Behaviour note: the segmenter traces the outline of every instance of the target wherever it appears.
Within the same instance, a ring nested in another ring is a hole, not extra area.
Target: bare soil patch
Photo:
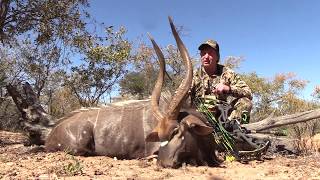
[[[24,136],[18,133],[13,133],[0,131],[0,179],[98,179],[172,179],[176,180],[181,179],[271,179],[320,179],[320,154],[315,154],[308,156],[289,157],[277,156],[273,156],[270,160],[260,161],[251,161],[246,164],[235,162],[228,162],[223,164],[219,167],[206,167],[204,166],[196,167],[185,165],[178,169],[167,169],[156,166],[156,159],[146,160],[118,160],[115,158],[101,156],[91,157],[72,156],[62,152],[50,153],[44,152],[42,147],[27,147],[22,144],[25,140]]]

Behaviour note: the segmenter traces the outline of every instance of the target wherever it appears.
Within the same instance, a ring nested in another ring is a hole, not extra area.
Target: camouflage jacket
[[[194,72],[193,80],[192,85],[191,92],[191,99],[198,98],[202,98],[206,100],[204,101],[211,100],[217,100],[217,99],[226,101],[230,103],[232,101],[238,98],[245,97],[252,99],[252,95],[251,90],[247,84],[242,80],[239,75],[232,70],[218,63],[217,68],[217,74],[211,77],[205,72],[203,68],[200,68]],[[217,96],[211,92],[219,82],[230,86],[231,89],[229,94],[226,94]]]

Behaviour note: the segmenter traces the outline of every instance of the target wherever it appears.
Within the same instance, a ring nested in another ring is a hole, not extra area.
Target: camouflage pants
[[[241,119],[244,113],[246,113],[247,116],[249,116],[253,105],[251,100],[249,98],[243,97],[244,98],[239,98],[232,101],[231,104],[231,106],[235,109],[230,113],[229,118],[230,119]]]

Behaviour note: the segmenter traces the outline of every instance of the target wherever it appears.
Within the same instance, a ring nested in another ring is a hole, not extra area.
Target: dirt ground
[[[0,179],[74,179],[78,180],[83,179],[168,179],[176,180],[200,179],[242,179],[240,180],[258,179],[320,179],[320,154],[314,154],[310,156],[289,157],[277,156],[273,156],[267,160],[261,161],[251,161],[246,164],[235,162],[224,163],[219,167],[196,167],[185,165],[178,169],[166,169],[156,166],[156,159],[146,160],[118,160],[114,158],[100,156],[92,157],[82,157],[69,155],[64,152],[48,153],[44,152],[43,148],[35,147],[26,147],[21,143],[26,139],[20,134],[0,131]]]

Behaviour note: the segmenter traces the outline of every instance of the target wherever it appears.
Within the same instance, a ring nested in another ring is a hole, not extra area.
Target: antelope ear
[[[159,142],[160,140],[158,133],[158,132],[156,129],[154,130],[150,133],[149,133],[145,139],[146,142]]]
[[[207,135],[213,132],[213,128],[207,125],[202,121],[200,119],[193,115],[188,115],[188,116],[184,118],[184,120],[189,128],[198,135],[205,136],[203,135]]]

